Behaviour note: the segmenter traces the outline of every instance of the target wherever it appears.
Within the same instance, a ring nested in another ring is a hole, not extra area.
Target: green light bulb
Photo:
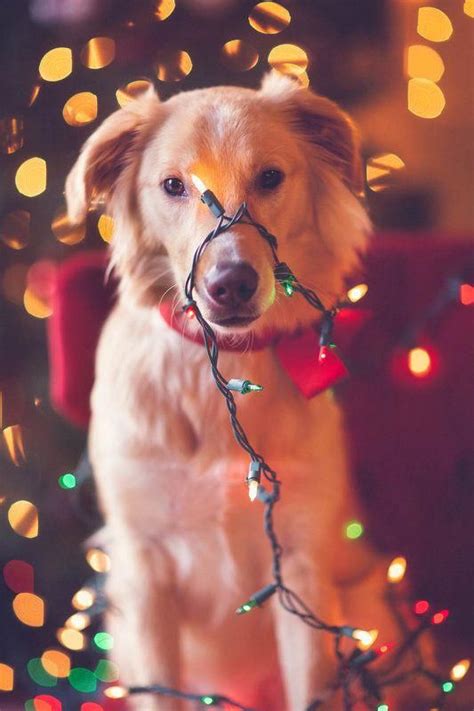
[[[73,489],[77,486],[77,481],[76,476],[72,473],[68,473],[61,475],[58,479],[59,486],[64,489]]]
[[[389,711],[389,706],[386,704],[384,703],[377,706],[377,711]]]
[[[283,288],[287,296],[292,296],[294,292],[294,286],[295,278],[293,275],[289,275],[282,283]]]
[[[236,614],[244,614],[250,612],[253,608],[257,606],[257,602],[253,600],[249,600],[241,606],[236,610]]]
[[[202,704],[210,706],[210,705],[214,705],[215,701],[213,697],[209,696],[205,696],[201,697],[200,701]]]

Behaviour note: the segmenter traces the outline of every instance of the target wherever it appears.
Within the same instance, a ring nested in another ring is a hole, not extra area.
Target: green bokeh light
[[[452,682],[448,681],[447,681],[442,684],[442,689],[444,693],[451,693],[454,689],[454,685]]]
[[[101,650],[108,651],[113,648],[113,636],[106,632],[97,632],[94,636],[93,640],[96,647]]]
[[[364,527],[361,522],[356,520],[352,520],[345,525],[344,532],[346,538],[351,540],[355,540],[361,537],[364,533]]]
[[[389,707],[386,703],[378,705],[377,710],[378,711],[389,711]]]
[[[58,478],[58,482],[60,487],[64,489],[73,489],[77,486],[77,481],[76,476],[72,473],[65,473]]]
[[[46,671],[43,666],[40,658],[34,658],[28,661],[27,666],[28,673],[32,680],[39,685],[42,686],[51,688],[57,686],[57,678]]]
[[[71,669],[68,679],[71,686],[75,689],[83,693],[91,693],[97,690],[97,679],[93,672],[87,669],[79,667]]]
[[[94,672],[95,676],[102,682],[113,682],[117,681],[119,677],[117,665],[112,662],[104,659],[99,661]]]

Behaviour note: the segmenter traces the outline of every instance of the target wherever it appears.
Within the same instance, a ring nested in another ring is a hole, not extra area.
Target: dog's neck
[[[255,334],[250,339],[239,339],[235,337],[218,336],[218,345],[221,350],[238,352],[261,351],[267,348],[273,348],[284,372],[304,397],[311,398],[336,384],[347,375],[347,370],[335,351],[326,348],[323,356],[319,344],[319,324],[315,323],[305,328],[300,328],[291,334],[276,330]],[[159,307],[160,314],[167,325],[189,340],[204,346],[204,339],[201,329],[191,325],[183,311],[176,311],[170,302],[162,301]]]

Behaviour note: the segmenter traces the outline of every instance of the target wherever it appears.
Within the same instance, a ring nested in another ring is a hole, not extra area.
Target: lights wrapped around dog
[[[251,383],[249,380],[236,379],[232,379],[227,382],[227,388],[234,391],[238,392],[242,394],[247,394],[251,392],[257,392],[263,390],[263,386],[256,384]]]
[[[199,192],[201,201],[207,206],[215,217],[219,218],[223,216],[225,211],[223,207],[213,192],[207,188],[203,181],[197,175],[193,174],[191,176],[193,183]]]
[[[267,585],[252,595],[244,604],[237,608],[236,614],[240,615],[249,612],[256,607],[261,605],[270,597],[275,593],[278,588],[278,586],[274,583]]]

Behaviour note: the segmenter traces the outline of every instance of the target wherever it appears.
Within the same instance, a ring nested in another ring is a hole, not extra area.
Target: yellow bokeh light
[[[79,651],[84,649],[86,645],[86,640],[82,632],[71,628],[60,628],[57,632],[57,639],[62,645],[68,649],[75,651]]]
[[[291,23],[291,16],[289,11],[279,3],[273,2],[260,2],[254,7],[249,16],[249,22],[253,29],[264,34],[276,34],[284,30]]]
[[[10,301],[18,305],[22,305],[27,275],[29,268],[28,264],[16,263],[6,269],[3,274],[2,279],[2,285],[4,296]]]
[[[14,669],[10,666],[4,663],[0,663],[0,691],[12,691],[14,687]]]
[[[72,225],[68,219],[66,210],[64,208],[60,208],[56,213],[51,224],[51,228],[57,240],[63,244],[70,246],[80,243],[85,237],[86,231],[86,227],[85,223]]]
[[[81,51],[81,61],[88,69],[101,69],[109,65],[115,59],[115,42],[113,39],[106,37],[94,37],[88,41]]]
[[[71,74],[73,63],[71,49],[66,47],[58,47],[47,52],[42,58],[39,65],[39,72],[41,77],[46,81],[54,82],[62,80]]]
[[[347,291],[347,298],[353,303],[360,301],[366,294],[368,290],[368,284],[362,283],[353,287]]]
[[[401,170],[405,167],[405,163],[400,157],[393,153],[386,153],[373,156],[368,159],[366,167],[366,176],[368,187],[374,191],[380,191],[389,187],[390,183],[389,179],[394,172]]]
[[[408,366],[411,373],[416,376],[422,377],[428,374],[431,370],[432,363],[431,362],[431,358],[429,354],[425,349],[417,347],[410,350],[408,354]]]
[[[65,627],[75,629],[81,631],[85,629],[90,625],[91,619],[89,615],[84,612],[77,612],[68,618],[64,624]]]
[[[45,606],[42,598],[35,594],[27,592],[22,592],[15,596],[13,603],[13,609],[16,616],[23,624],[33,627],[40,627],[44,624],[45,612]]]
[[[48,318],[52,313],[52,307],[47,303],[37,294],[34,291],[27,287],[24,292],[23,301],[24,307],[27,313],[32,317],[41,319]]]
[[[61,651],[53,649],[49,649],[44,652],[41,657],[41,662],[45,671],[54,676],[60,678],[67,678],[71,668],[71,661],[69,655]]]
[[[97,96],[90,92],[79,92],[68,99],[63,108],[63,117],[66,123],[75,127],[85,125],[95,120],[97,116],[98,108]]]
[[[28,197],[34,197],[45,191],[47,184],[47,170],[46,161],[39,157],[33,157],[24,161],[17,169],[15,177],[15,184],[18,191],[22,194]]]
[[[101,237],[106,243],[110,243],[112,241],[114,233],[114,221],[112,217],[104,213],[105,214],[100,215],[97,225],[99,233]]]
[[[247,71],[253,68],[258,62],[259,57],[258,53],[251,45],[244,41],[239,39],[235,39],[229,41],[223,45],[221,52],[223,62],[226,67],[234,71]]]
[[[15,250],[20,250],[26,247],[29,241],[31,216],[29,212],[25,210],[16,210],[7,214],[0,225],[0,238],[6,245]]]
[[[99,549],[89,549],[86,554],[86,559],[91,568],[95,571],[99,573],[104,573],[109,571],[111,566],[109,556],[103,551]]]
[[[470,659],[463,659],[455,664],[450,671],[450,677],[452,681],[459,681],[463,679],[467,673],[471,665]]]
[[[124,698],[128,696],[128,692],[126,688],[119,686],[110,686],[112,687],[105,688],[103,693],[107,698],[114,699],[119,699]]]
[[[405,558],[401,556],[399,556],[392,560],[388,568],[387,573],[387,578],[388,582],[392,583],[396,583],[401,582],[405,575],[407,567],[407,562]]]
[[[180,50],[176,50],[169,53],[161,59],[156,68],[156,74],[159,80],[171,82],[181,81],[183,79],[191,72],[193,65],[190,55],[186,51]]]
[[[426,79],[418,78],[409,79],[408,86],[408,108],[410,112],[419,117],[429,119],[438,117],[445,108],[446,102],[443,92],[435,82]]]
[[[474,0],[464,0],[464,3],[463,10],[466,15],[472,18],[474,18]]]
[[[418,34],[429,41],[438,42],[442,42],[448,40],[451,36],[453,32],[453,27],[451,21],[446,13],[439,9],[434,7],[421,7],[418,11],[418,17],[417,30]]]
[[[96,594],[94,590],[89,588],[82,588],[77,591],[73,597],[71,602],[74,608],[78,610],[84,610],[90,608],[94,603],[96,598]]]
[[[135,80],[118,89],[116,92],[116,98],[119,106],[123,108],[127,104],[135,99],[149,89],[153,84],[147,80]]]
[[[289,74],[297,74],[305,72],[307,69],[309,61],[306,52],[299,46],[292,44],[281,44],[273,48],[268,55],[268,61],[271,66],[282,73]]]
[[[430,80],[436,82],[440,80],[444,73],[445,69],[444,63],[438,52],[432,48],[424,45],[412,45],[407,48],[405,61],[406,65],[406,72],[409,77],[414,78],[418,77]]]
[[[175,0],[156,0],[154,14],[157,20],[161,21],[165,20],[174,12],[175,8]]]
[[[38,536],[39,529],[38,512],[36,506],[31,502],[24,500],[20,500],[13,503],[10,507],[8,513],[8,519],[12,528],[17,534],[27,538],[34,538]]]
[[[5,428],[2,433],[3,439],[9,456],[12,462],[16,466],[21,466],[26,460],[26,456],[24,444],[22,428],[18,423]]]

